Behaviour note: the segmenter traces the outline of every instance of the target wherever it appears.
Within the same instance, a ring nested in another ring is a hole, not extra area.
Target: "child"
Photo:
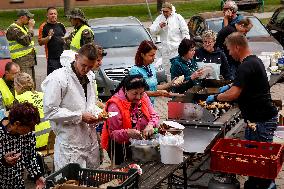
[[[2,120],[0,126],[0,185],[2,189],[24,189],[23,171],[25,167],[26,168],[30,176],[36,180],[36,188],[40,189],[44,187],[45,182],[39,167],[36,160],[35,143],[35,136],[33,132],[36,124],[40,123],[40,118],[39,114],[38,109],[28,102],[23,103],[18,103],[13,105],[10,110],[9,117]]]

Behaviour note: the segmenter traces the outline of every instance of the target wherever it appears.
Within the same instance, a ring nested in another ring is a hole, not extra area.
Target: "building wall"
[[[17,9],[30,8],[28,9],[37,8],[46,8],[50,6],[61,7],[63,7],[63,4],[64,0],[0,0],[0,10]],[[106,5],[129,4],[144,3],[145,3],[145,0],[70,0],[70,5],[74,7],[83,6]],[[149,3],[153,3],[157,2],[157,0],[148,0]]]

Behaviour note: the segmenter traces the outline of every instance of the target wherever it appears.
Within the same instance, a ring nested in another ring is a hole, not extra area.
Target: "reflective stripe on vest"
[[[9,88],[3,79],[4,78],[0,78],[0,89],[2,96],[2,97],[5,107],[10,106],[12,105],[14,101],[14,97]]]
[[[32,40],[29,46],[24,46],[20,44],[16,41],[8,41],[9,43],[9,48],[11,56],[12,59],[16,59],[24,56],[32,52],[34,48],[34,41]],[[27,29],[24,25],[25,29],[14,23],[9,26],[10,27],[15,27],[19,28],[26,36],[28,34]]]
[[[33,104],[36,108],[37,107],[40,114],[40,119],[44,118],[43,107],[43,93],[41,92],[36,92],[26,91],[25,93],[18,95],[16,95],[16,99],[20,102],[28,101],[28,102]],[[49,132],[51,129],[49,121],[45,121],[35,126],[36,144],[36,148],[42,147],[47,145],[48,141]]]
[[[80,49],[81,46],[80,43],[83,30],[87,29],[88,31],[89,29],[94,36],[94,34],[92,30],[89,26],[85,25],[83,25],[76,33],[74,37],[72,39],[70,46],[70,50],[72,50],[76,52]]]

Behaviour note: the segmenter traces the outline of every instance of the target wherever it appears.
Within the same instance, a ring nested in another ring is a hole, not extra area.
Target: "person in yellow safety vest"
[[[20,68],[19,65],[13,62],[8,62],[5,67],[5,73],[3,76],[3,78],[0,78],[0,90],[2,97],[2,99],[6,109],[10,109],[8,108],[11,107],[14,101],[15,92],[14,85],[14,78],[16,74],[20,72]]]
[[[76,8],[72,10],[68,16],[72,25],[73,27],[74,25],[74,29],[69,36],[65,38],[65,49],[69,49],[74,51],[76,52],[85,44],[94,42],[94,34],[92,30],[87,23],[87,19],[85,17],[84,12],[80,9],[78,8]]]
[[[32,104],[36,107],[37,107],[40,114],[41,121],[44,119],[43,106],[43,94],[42,92],[38,92],[34,90],[34,83],[32,78],[29,74],[22,72],[15,76],[14,81],[15,91],[16,89],[17,94],[15,97],[18,102],[24,102],[26,101]],[[36,144],[36,148],[39,148],[47,146],[49,133],[51,129],[49,121],[42,121],[41,122],[41,123],[35,126]]]
[[[36,55],[35,51],[33,38],[34,34],[33,31],[35,23],[35,22],[33,18],[34,15],[29,12],[29,11],[25,9],[26,10],[19,10],[17,14],[18,18],[17,20],[8,27],[6,34],[9,44],[9,48],[11,56],[12,61],[16,63],[20,66],[22,72],[25,72],[31,75],[35,81],[35,76],[34,65],[36,65]]]

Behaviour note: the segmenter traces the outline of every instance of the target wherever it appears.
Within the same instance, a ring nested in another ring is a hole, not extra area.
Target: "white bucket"
[[[172,145],[160,145],[161,162],[165,164],[178,164],[182,162],[183,162],[183,149],[181,147]]]

